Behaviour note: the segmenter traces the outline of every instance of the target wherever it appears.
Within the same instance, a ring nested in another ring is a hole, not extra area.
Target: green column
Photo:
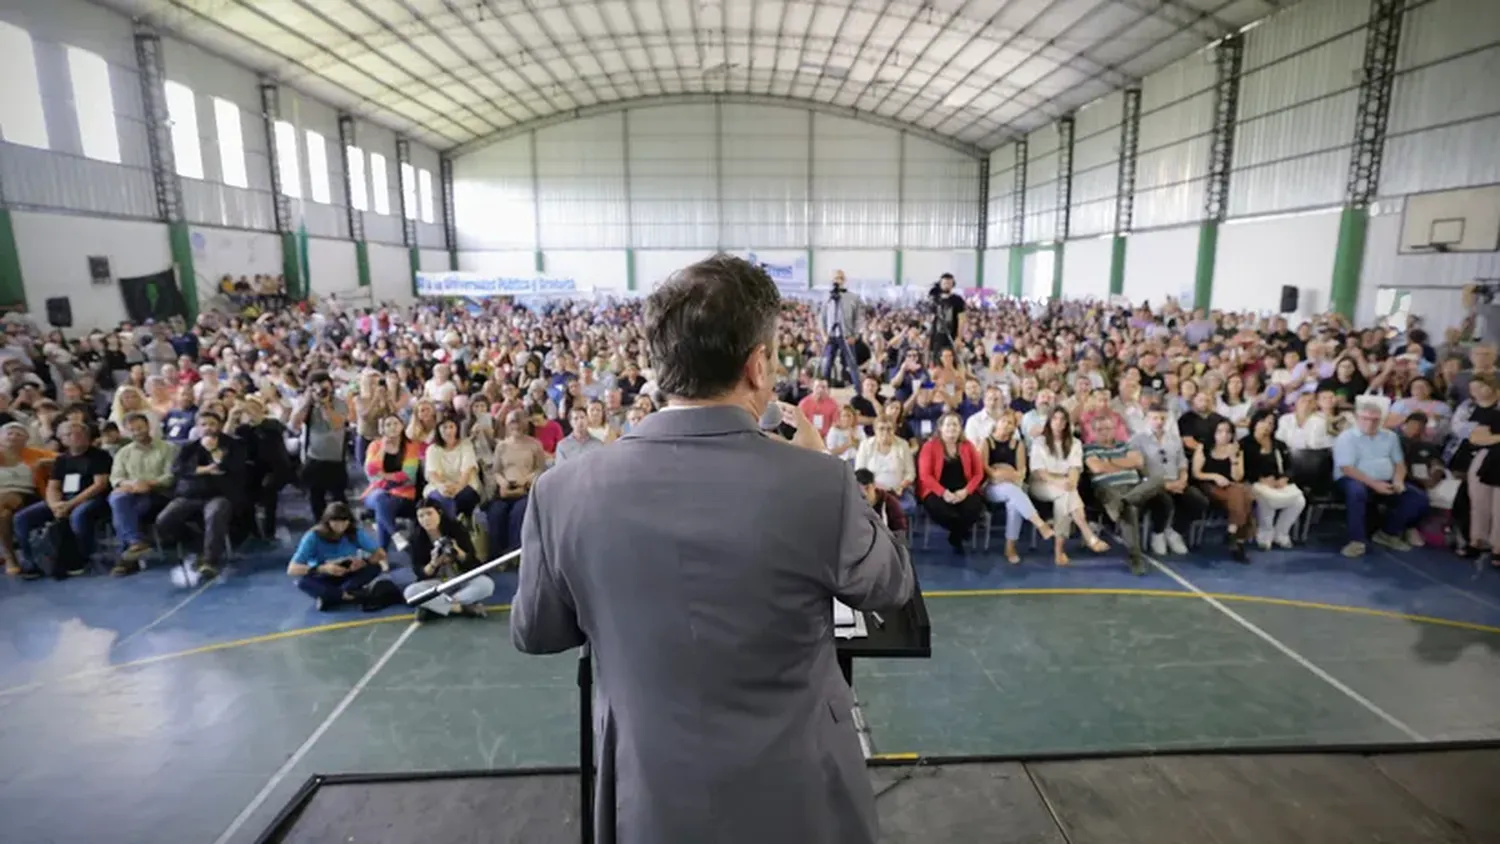
[[[1020,298],[1023,294],[1024,284],[1024,257],[1027,250],[1024,246],[1016,245],[1010,248],[1008,265],[1008,278],[1009,296]]]
[[[459,269],[459,263],[457,250],[448,252],[449,262],[449,267],[450,271],[457,272]]]
[[[636,256],[634,248],[626,248],[626,270],[627,290],[632,291],[636,290],[638,285],[637,274]]]
[[[1332,309],[1352,321],[1358,298],[1363,256],[1366,240],[1368,217],[1368,209],[1363,207],[1347,207],[1342,211],[1334,264],[1330,298]]]
[[[0,208],[0,307],[17,307],[25,311],[27,306],[24,283],[11,213],[8,208]]]
[[[178,283],[189,323],[197,318],[199,308],[196,271],[194,266],[189,229],[186,222],[169,223],[169,238],[173,262],[178,272]]]
[[[1219,223],[1209,220],[1201,223],[1196,269],[1193,308],[1211,309],[1213,284]]]
[[[283,256],[283,275],[288,297],[294,301],[305,299],[304,280],[302,274],[302,265],[299,259],[297,236],[295,232],[282,232],[281,237]]]
[[[1109,291],[1111,296],[1123,294],[1126,251],[1127,238],[1123,235],[1117,234],[1113,237],[1112,246]]]
[[[1063,274],[1064,252],[1062,243],[1049,248],[1054,252],[1052,285],[1051,299],[1056,300],[1061,299],[1063,294]]]
[[[807,257],[807,272],[809,289],[815,287],[814,262],[813,257],[813,250],[809,247],[806,251]]]
[[[974,286],[980,288],[984,288],[985,250],[981,249],[976,249],[976,258],[975,281]]]
[[[539,274],[544,272],[545,264],[543,251],[539,249],[534,251],[534,263],[535,271]]]
[[[411,274],[411,286],[413,297],[419,296],[416,277],[418,272],[420,272],[420,251],[418,247],[413,246],[408,248],[409,259]]]
[[[360,240],[355,242],[358,283],[359,287],[371,287],[371,277],[367,242]]]
[[[899,285],[903,284],[903,268],[904,258],[903,251],[898,248],[895,253],[894,284]]]

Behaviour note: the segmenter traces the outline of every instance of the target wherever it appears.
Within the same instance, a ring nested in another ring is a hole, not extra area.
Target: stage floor
[[[408,615],[318,614],[284,576],[286,548],[241,559],[230,577],[190,592],[176,591],[160,568],[133,578],[0,584],[0,841],[21,844],[251,842],[311,774],[440,771],[576,764],[576,657],[527,658],[511,649],[503,611],[483,621],[455,619],[416,628]],[[877,755],[901,759],[919,755],[1006,755],[1212,747],[1317,746],[1500,738],[1500,576],[1436,551],[1343,560],[1326,543],[1320,550],[1261,553],[1248,568],[1205,554],[1157,565],[1147,577],[1131,577],[1118,555],[1095,558],[1080,550],[1071,568],[1055,570],[1040,553],[1012,568],[996,553],[956,557],[943,550],[916,553],[932,619],[933,658],[926,661],[877,660],[856,664],[856,689]],[[959,819],[936,803],[924,841],[961,840]],[[1154,813],[1149,785],[1125,813]],[[1185,831],[1208,821],[1175,812]],[[915,778],[886,799],[928,787]],[[515,584],[504,578],[495,599],[507,600]]]
[[[1110,758],[1072,761],[952,763],[870,769],[885,843],[898,844],[1192,844],[1233,841],[1239,844],[1365,844],[1379,840],[1412,844],[1485,844],[1500,840],[1500,814],[1492,787],[1500,776],[1500,750],[1372,755],[1337,754],[1174,756]],[[324,783],[274,832],[273,844],[344,844],[351,841],[525,842],[529,844],[576,844],[580,839],[579,787],[576,775],[543,774],[511,777],[428,778],[402,781]]]

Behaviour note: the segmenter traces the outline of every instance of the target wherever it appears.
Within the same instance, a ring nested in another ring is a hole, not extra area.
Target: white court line
[[[1165,564],[1149,556],[1143,555],[1146,560],[1188,590],[1194,593],[1248,631],[1260,638],[1325,682],[1389,724],[1415,742],[1427,742],[1427,738],[1359,693],[1337,679],[1299,653],[1202,590]]]
[[[111,649],[119,648],[143,634],[151,631],[187,605],[209,588],[218,582],[220,578],[216,577],[207,581],[178,603],[146,625],[117,640],[111,645]]]
[[[364,689],[419,627],[417,623],[413,621],[375,663],[367,671],[305,741],[270,779],[260,791],[216,840],[215,844],[227,844],[307,754]]]

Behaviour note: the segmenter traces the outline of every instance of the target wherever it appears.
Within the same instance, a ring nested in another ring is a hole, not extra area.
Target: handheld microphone
[[[779,403],[774,400],[768,404],[759,421],[759,427],[762,431],[774,433],[778,431],[783,421],[783,415]]]

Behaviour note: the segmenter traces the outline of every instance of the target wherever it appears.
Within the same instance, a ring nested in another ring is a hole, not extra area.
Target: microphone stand
[[[466,583],[489,572],[510,570],[518,567],[522,550],[517,549],[493,560],[436,585],[406,600],[408,606],[419,606],[439,596],[449,596]]]

